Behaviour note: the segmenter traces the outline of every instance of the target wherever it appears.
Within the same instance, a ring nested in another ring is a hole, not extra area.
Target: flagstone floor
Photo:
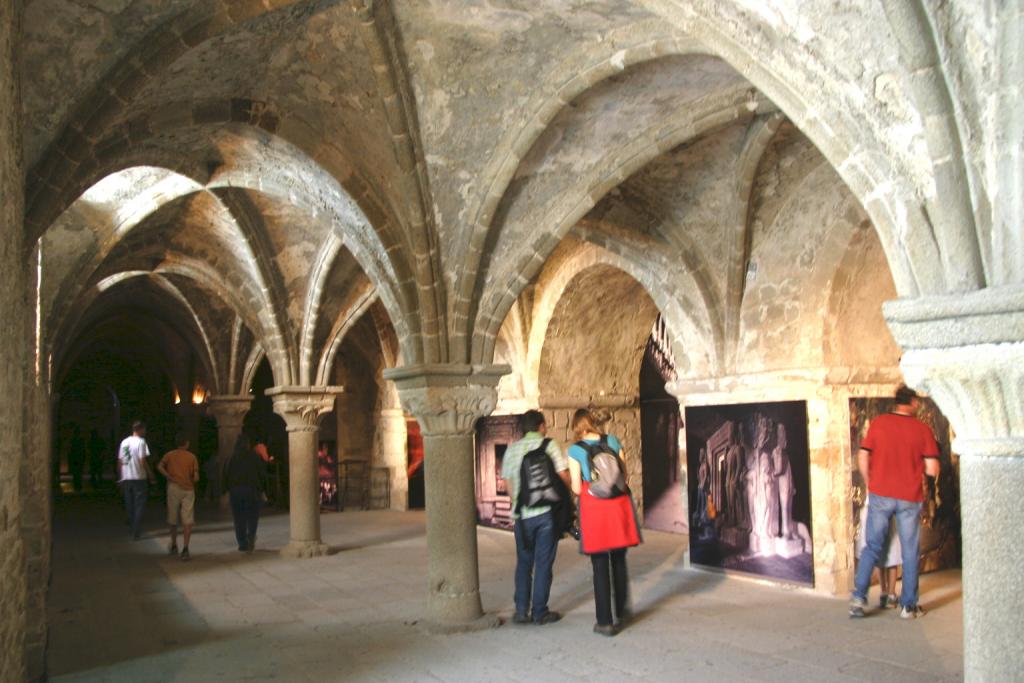
[[[159,501],[150,501],[148,532],[141,541],[130,541],[116,500],[91,497],[58,499],[55,515],[53,579],[48,612],[50,626],[49,673],[53,681],[199,681],[428,682],[663,681],[954,681],[962,679],[962,609],[959,572],[947,571],[922,577],[922,603],[929,612],[925,618],[904,623],[890,610],[859,621],[846,617],[846,600],[685,568],[684,537],[652,531],[629,556],[635,618],[614,640],[595,635],[589,563],[567,539],[559,548],[551,606],[565,615],[561,622],[543,626],[511,625],[457,636],[428,633],[420,624],[425,592],[426,545],[423,512],[347,512],[322,515],[323,537],[333,554],[312,560],[286,560],[275,552],[287,541],[287,515],[272,512],[262,518],[257,551],[249,556],[236,551],[229,514],[202,509],[188,564],[167,556]],[[506,618],[511,617],[514,544],[510,533],[482,528],[478,531],[483,608]]]

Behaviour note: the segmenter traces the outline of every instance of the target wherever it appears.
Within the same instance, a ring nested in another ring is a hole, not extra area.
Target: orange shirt
[[[194,480],[198,472],[198,463],[195,455],[186,449],[176,449],[167,453],[161,461],[169,476],[170,480],[185,489],[194,490]]]

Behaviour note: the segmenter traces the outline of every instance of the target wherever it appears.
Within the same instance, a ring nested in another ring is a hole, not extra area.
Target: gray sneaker
[[[865,617],[864,607],[866,606],[866,600],[856,597],[850,599],[849,608],[849,616],[852,618],[861,618]]]
[[[913,607],[901,606],[899,613],[899,618],[906,620],[924,617],[925,611],[918,605]]]
[[[188,561],[191,559],[188,547],[187,546],[182,549],[180,556],[181,561]]]

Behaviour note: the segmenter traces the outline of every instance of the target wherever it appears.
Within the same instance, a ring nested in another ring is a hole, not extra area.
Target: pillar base
[[[308,558],[324,556],[329,553],[329,547],[325,544],[319,541],[291,541],[281,549],[280,553],[282,557],[291,558]]]
[[[464,622],[444,622],[425,620],[418,623],[418,627],[425,633],[435,635],[445,635],[475,632],[499,627],[505,622],[496,614],[484,614],[476,619]]]

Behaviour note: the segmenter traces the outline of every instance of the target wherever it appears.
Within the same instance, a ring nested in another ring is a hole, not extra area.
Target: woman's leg
[[[615,616],[617,620],[621,621],[628,605],[628,575],[626,561],[626,549],[615,550],[610,552],[611,572],[613,584],[615,607]]]
[[[245,507],[244,494],[240,489],[232,488],[229,493],[237,544],[240,550],[245,550],[247,547],[247,541]]]
[[[258,526],[261,507],[261,500],[260,493],[257,489],[253,489],[250,496],[249,506],[247,518],[247,546],[251,551],[254,547]]]
[[[591,555],[597,624],[603,626],[612,625],[610,568],[609,553],[598,553]]]

